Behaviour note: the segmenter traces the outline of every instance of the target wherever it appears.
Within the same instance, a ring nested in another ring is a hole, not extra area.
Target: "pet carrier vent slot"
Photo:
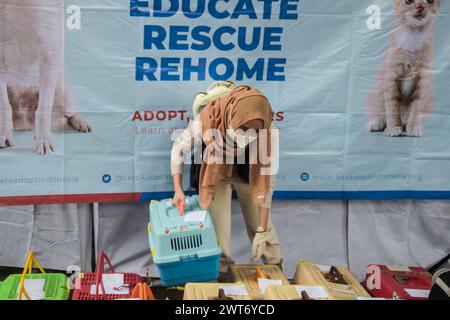
[[[197,234],[195,235],[186,236],[173,238],[170,240],[171,248],[171,249],[175,251],[179,251],[198,248],[202,246],[202,236]]]

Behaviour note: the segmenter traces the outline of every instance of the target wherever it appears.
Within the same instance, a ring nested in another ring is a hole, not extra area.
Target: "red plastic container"
[[[427,300],[432,286],[432,275],[423,268],[419,267],[385,266],[387,265],[369,265],[364,284],[367,290],[373,297],[388,298],[411,300]]]
[[[72,296],[72,300],[110,300],[131,298],[134,287],[142,280],[140,275],[131,273],[116,273],[107,255],[102,251],[100,254],[95,273],[83,273],[75,280],[75,288]],[[129,294],[107,294],[103,282],[103,274],[124,274],[124,284],[128,289]],[[111,272],[107,273],[104,272],[104,261],[106,261]],[[91,294],[91,289],[92,285],[96,285],[95,294]]]

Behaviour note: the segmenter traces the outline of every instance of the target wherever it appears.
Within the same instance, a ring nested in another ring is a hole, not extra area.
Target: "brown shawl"
[[[215,156],[213,146],[208,147],[214,140],[205,133],[210,129],[216,129],[220,132],[223,139],[221,145],[224,149],[227,143],[226,132],[230,127],[235,130],[251,120],[260,119],[263,123],[263,129],[268,130],[269,134],[265,142],[267,145],[267,155],[270,156],[270,129],[272,121],[273,112],[267,98],[259,91],[248,86],[238,86],[227,96],[218,99],[213,101],[204,108],[200,114],[200,118],[202,129],[203,141],[207,147],[205,152],[204,156]],[[215,186],[225,179],[232,178],[234,164],[226,164],[224,158],[222,164],[211,163],[207,163],[204,157],[200,172],[199,190],[200,196],[200,203],[203,208],[208,208],[211,204],[214,198],[215,190]],[[254,204],[263,203],[268,194],[270,187],[270,175],[261,175],[261,169],[265,167],[270,167],[270,164],[261,164],[258,156],[256,163],[249,165],[249,184]],[[239,154],[237,148],[233,145],[231,145],[235,155]],[[260,141],[258,136],[257,142],[259,147]],[[225,157],[225,149],[222,156]]]

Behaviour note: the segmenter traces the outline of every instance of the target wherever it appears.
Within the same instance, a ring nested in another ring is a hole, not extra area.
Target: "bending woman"
[[[200,111],[197,118],[200,121],[191,121],[188,128],[175,141],[172,149],[171,166],[175,192],[173,201],[175,206],[180,207],[185,201],[182,180],[184,158],[193,148],[195,141],[201,141],[203,153],[199,174],[197,188],[199,192],[201,206],[210,212],[222,250],[222,256],[220,260],[220,272],[227,272],[229,265],[234,263],[231,253],[231,211],[232,189],[236,191],[245,220],[248,237],[252,243],[253,262],[262,259],[263,263],[281,265],[282,259],[279,242],[269,215],[275,176],[268,174],[271,162],[262,163],[258,146],[265,147],[266,153],[270,156],[272,122],[273,112],[267,98],[256,89],[246,86],[231,87],[228,91],[221,88],[221,96],[211,101]],[[266,139],[262,139],[258,132],[262,130],[269,134]]]

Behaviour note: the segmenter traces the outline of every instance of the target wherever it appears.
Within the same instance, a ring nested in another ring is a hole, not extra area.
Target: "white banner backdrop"
[[[447,142],[450,125],[449,101],[450,57],[450,5],[448,1],[421,2],[420,6],[392,0],[279,0],[195,1],[173,0],[97,0],[34,0],[18,9],[13,0],[5,0],[0,4],[0,72],[2,81],[0,123],[0,160],[5,169],[0,175],[0,204],[26,204],[68,202],[120,202],[166,197],[172,192],[169,158],[173,130],[187,127],[194,95],[206,89],[212,81],[229,79],[255,86],[267,95],[275,111],[274,122],[281,131],[281,156],[275,196],[280,198],[309,199],[450,199],[450,146]],[[53,87],[38,93],[39,83],[33,83],[39,71],[52,80]],[[56,102],[51,109],[57,119],[46,119],[41,111],[46,100]],[[49,65],[34,70],[42,61],[37,58],[50,55]],[[22,34],[34,34],[36,43],[28,41]],[[64,128],[51,131],[50,123],[57,126],[65,121]],[[34,19],[24,19],[24,11]]]

